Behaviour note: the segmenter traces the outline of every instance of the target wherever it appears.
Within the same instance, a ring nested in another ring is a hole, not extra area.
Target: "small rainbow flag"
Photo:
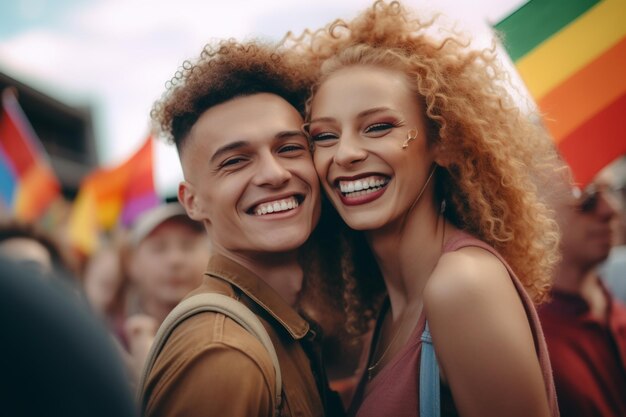
[[[571,166],[576,180],[584,185],[590,182],[598,171],[619,156],[626,153],[626,0],[531,0],[494,27],[504,35],[505,46],[528,88],[544,115],[544,122],[565,159]]]
[[[11,88],[7,88],[2,93],[0,112],[0,204],[9,209],[18,219],[31,222],[39,219],[54,200],[60,195],[60,184],[51,167],[46,152],[21,108]]]
[[[127,160],[118,166],[111,168],[101,168],[88,175],[81,184],[80,190],[73,207],[69,223],[69,235],[74,247],[86,254],[90,254],[98,248],[100,232],[110,230],[119,224],[129,226],[142,212],[158,205],[160,201],[155,190],[153,172],[153,140],[149,136],[139,150]]]

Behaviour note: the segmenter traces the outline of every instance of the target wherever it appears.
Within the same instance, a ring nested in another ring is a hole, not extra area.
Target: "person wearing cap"
[[[555,182],[550,185],[550,194],[561,231],[561,261],[556,268],[550,302],[538,309],[551,360],[560,411],[562,416],[617,417],[626,415],[626,306],[616,299],[598,276],[598,266],[608,257],[612,244],[612,230],[611,223],[617,213],[616,196],[605,170],[597,175],[593,182],[582,191],[577,188],[569,189],[569,181]],[[563,182],[565,190],[558,190]]]
[[[254,313],[268,334],[277,356],[283,388],[277,393],[275,367],[265,346],[229,316],[215,312],[202,312],[182,322],[167,339],[141,389],[141,409],[146,417],[177,416],[296,416],[311,417],[343,415],[338,397],[329,392],[317,345],[319,334],[298,308],[304,282],[304,271],[299,261],[300,250],[316,227],[320,213],[320,192],[307,137],[302,130],[304,105],[314,70],[288,51],[253,41],[244,43],[228,40],[205,46],[199,59],[192,63],[187,61],[171,82],[163,98],[155,104],[152,115],[162,131],[177,146],[184,177],[178,188],[178,197],[190,217],[205,224],[212,246],[212,254],[201,286],[190,294],[217,293],[237,300]]]
[[[129,246],[124,263],[126,273],[134,291],[129,308],[129,315],[124,325],[125,337],[133,362],[134,371],[138,374],[142,367],[159,325],[169,313],[186,295],[200,284],[203,270],[206,266],[210,246],[202,224],[189,218],[184,209],[178,202],[160,205],[144,213],[134,222],[129,233]]]

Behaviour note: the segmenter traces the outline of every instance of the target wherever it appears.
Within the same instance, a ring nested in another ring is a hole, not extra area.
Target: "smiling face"
[[[186,180],[179,186],[179,198],[191,218],[205,223],[215,250],[233,253],[275,253],[296,250],[307,240],[319,217],[319,185],[306,139],[301,130],[302,119],[296,109],[277,95],[262,93],[230,100],[207,110],[194,125],[181,155],[181,159]]]
[[[311,123],[308,130],[315,145],[314,160],[316,169],[326,192],[341,216],[351,228],[359,230],[375,230],[393,223],[418,206],[416,200],[432,201],[432,181],[420,198],[419,196],[433,168],[434,153],[427,143],[421,105],[409,86],[406,76],[400,71],[368,66],[352,66],[337,71],[322,83],[311,104]],[[416,130],[415,138],[403,149],[403,143]],[[425,208],[433,204],[424,204]]]

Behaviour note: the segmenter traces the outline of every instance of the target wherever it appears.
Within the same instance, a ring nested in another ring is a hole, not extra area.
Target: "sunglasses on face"
[[[626,185],[616,186],[603,185],[599,186],[595,184],[591,184],[582,191],[579,189],[575,189],[574,194],[578,201],[577,208],[584,213],[591,213],[596,209],[601,194],[612,199],[614,201],[618,201],[623,202],[626,191]]]

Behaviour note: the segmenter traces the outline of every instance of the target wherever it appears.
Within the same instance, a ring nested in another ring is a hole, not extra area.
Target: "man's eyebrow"
[[[275,139],[281,140],[286,139],[288,139],[295,136],[300,136],[304,138],[306,138],[306,136],[304,132],[300,130],[291,130],[289,131],[283,131],[279,132],[275,135]]]
[[[228,152],[241,148],[251,145],[248,141],[240,140],[241,141],[236,141],[225,145],[217,149],[215,152],[212,156],[210,161],[213,162],[217,159],[222,155]]]

